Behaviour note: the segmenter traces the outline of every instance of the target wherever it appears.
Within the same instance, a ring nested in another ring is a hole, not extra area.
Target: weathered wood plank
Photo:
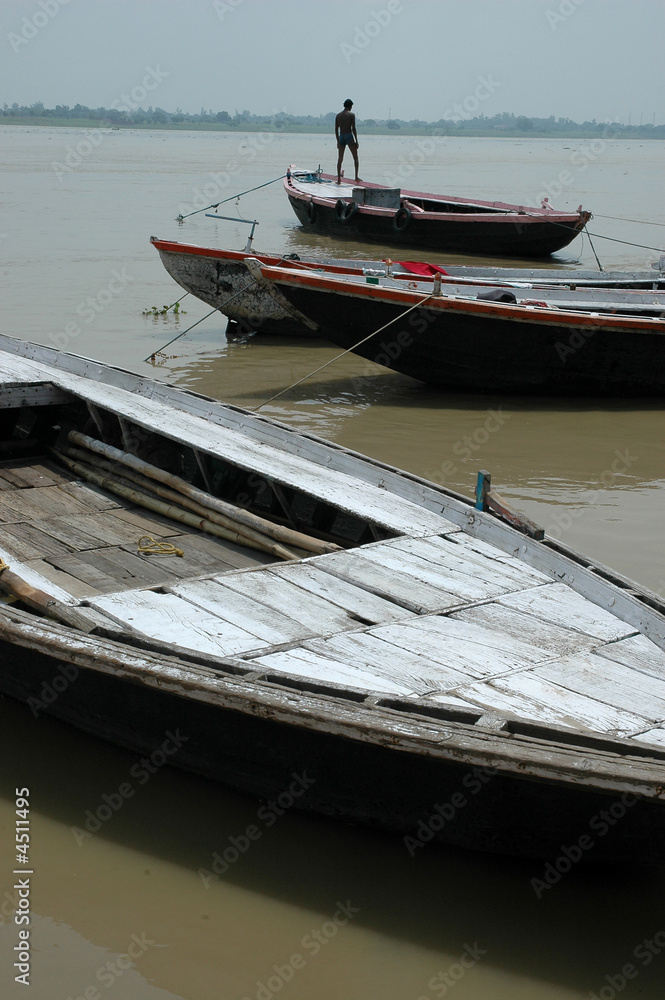
[[[308,594],[286,580],[259,572],[248,572],[214,577],[217,582],[259,602],[263,603],[289,617],[297,616],[297,620],[305,627],[311,629],[317,634],[357,627],[357,622],[341,609],[314,595]]]
[[[567,657],[535,669],[533,674],[621,710],[628,705],[631,710],[653,723],[665,721],[665,678],[658,679],[588,652]]]
[[[448,556],[442,554],[441,564],[437,564],[412,552],[401,551],[396,546],[382,545],[358,551],[357,555],[390,571],[402,580],[405,591],[409,591],[412,579],[436,589],[442,588],[447,592],[455,594],[461,601],[482,600],[515,590],[518,586],[513,579],[504,580],[499,573],[489,579],[483,579],[482,574],[469,572],[469,567],[464,568],[462,560],[458,561],[457,567],[452,567],[447,563]]]
[[[175,582],[178,578],[162,563],[152,563],[149,557],[133,553],[118,547],[106,547],[102,551],[81,553],[80,558],[92,564],[96,564],[103,568],[109,567],[109,575],[113,575],[111,571],[115,568],[115,578],[134,582],[132,586],[149,587]]]
[[[26,523],[3,525],[0,534],[4,542],[21,554],[26,561],[37,558],[47,558],[53,555],[67,555],[71,553],[72,549],[36,526]]]
[[[460,606],[463,602],[458,595],[450,593],[444,589],[435,588],[411,578],[404,580],[392,570],[360,556],[361,549],[318,556],[309,563],[324,571],[406,608],[417,614],[451,609]]]
[[[335,684],[364,692],[400,695],[406,695],[411,693],[408,682],[400,681],[396,682],[358,667],[353,667],[344,662],[318,654],[302,647],[298,647],[292,650],[267,654],[252,661],[257,668],[264,668],[272,672],[289,674],[317,682],[331,685],[331,691]]]
[[[318,634],[318,630],[314,631],[300,622],[265,604],[223,585],[224,577],[215,580],[204,580],[175,585],[170,588],[171,592],[194,604],[255,635],[257,648],[263,644],[276,645]]]
[[[507,635],[530,646],[539,659],[562,656],[573,652],[595,648],[598,644],[598,640],[571,629],[545,622],[530,615],[504,606],[496,602],[492,602],[450,614],[451,619],[480,625],[493,635],[496,642],[500,636]]]
[[[124,506],[123,501],[117,497],[113,497],[90,485],[77,481],[73,481],[68,483],[60,484],[59,489],[63,492],[75,498],[77,502],[85,506],[88,510],[97,512],[120,508]]]
[[[545,724],[553,724],[627,737],[632,733],[645,730],[649,722],[636,713],[608,706],[592,698],[579,694],[527,671],[461,688],[455,692],[467,699],[499,713],[506,713],[515,718],[530,718]]]
[[[373,634],[396,646],[396,656],[403,649],[417,653],[437,663],[463,674],[470,678],[490,677],[533,664],[534,650],[522,643],[512,642],[508,636],[495,641],[494,633],[468,623],[456,621],[443,616],[431,616],[392,625],[384,626],[371,630]]]
[[[244,630],[211,614],[173,594],[159,594],[152,591],[133,591],[97,597],[89,603],[120,624],[126,624],[145,635],[176,643],[182,647],[223,656],[237,654],[257,647],[257,637]]]
[[[127,586],[131,586],[134,581],[128,574],[124,581],[118,580],[119,574],[112,575],[115,568],[108,564],[100,566],[94,552],[85,552],[59,556],[49,557],[45,562],[69,577],[88,585],[93,593],[104,593],[119,589],[123,583]],[[70,591],[75,596],[87,596],[78,589]]]
[[[598,655],[655,677],[665,678],[665,652],[643,635],[636,635],[599,647],[597,651]]]
[[[305,590],[322,598],[369,623],[377,623],[413,617],[413,612],[403,607],[328,573],[307,561],[302,563],[276,565],[271,568],[270,573],[291,582]]]
[[[394,645],[370,633],[352,633],[303,643],[304,648],[360,669],[366,673],[390,680],[397,685],[403,685],[420,696],[433,689],[444,690],[453,688],[468,681],[468,675],[442,664],[433,663],[429,658],[403,648],[397,650]]]
[[[244,548],[231,541],[218,539],[206,534],[191,530],[187,535],[188,540],[187,546],[195,549],[203,556],[208,555],[216,560],[221,560],[225,567],[224,571],[267,565],[275,562],[275,557],[262,551]],[[179,544],[174,538],[168,538],[175,544]]]
[[[464,580],[472,579],[496,588],[501,587],[503,592],[530,587],[539,582],[550,582],[549,578],[491,547],[480,543],[460,532],[451,535],[422,538],[401,538],[385,543],[385,549],[407,553],[431,563],[443,573],[450,573],[453,578],[460,577]]]
[[[665,728],[657,727],[646,732],[636,735],[632,737],[635,742],[648,744],[654,746],[665,748]]]
[[[617,619],[613,615],[571,590],[564,584],[551,583],[522,592],[505,596],[498,599],[499,603],[528,613],[541,620],[573,628],[606,642],[612,641],[635,633],[635,628]]]
[[[40,588],[65,603],[74,603],[78,600],[87,598],[99,592],[97,588],[59,569],[47,561],[36,559],[24,564],[20,571],[24,579],[31,579],[25,570],[32,570],[40,580]],[[54,585],[58,589],[54,591]]]

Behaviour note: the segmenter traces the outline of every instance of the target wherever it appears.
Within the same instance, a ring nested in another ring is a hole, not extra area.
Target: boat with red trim
[[[318,171],[300,170],[290,165],[283,182],[285,193],[299,221],[308,229],[361,240],[463,253],[524,257],[545,257],[569,245],[582,231],[592,216],[580,206],[576,211],[561,212],[553,210],[546,198],[540,207],[535,207],[405,190],[363,181],[359,183],[344,179],[338,184],[335,176]]]

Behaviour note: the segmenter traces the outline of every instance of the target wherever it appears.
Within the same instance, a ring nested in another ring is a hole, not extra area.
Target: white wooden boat
[[[583,860],[662,862],[665,842],[665,610],[658,596],[549,539],[536,540],[451,491],[256,414],[78,357],[0,336],[0,587],[21,601],[0,604],[0,690],[42,712],[142,753],[154,751],[173,733],[180,743],[170,762],[261,796],[274,797],[300,776],[305,787],[296,807],[355,822],[377,824],[405,837],[552,859],[584,837]],[[236,534],[212,533],[218,512],[238,504]],[[187,524],[180,507],[193,497],[202,507]],[[605,837],[597,820],[605,809],[618,818]],[[152,552],[147,537],[173,545],[170,552]]]
[[[246,259],[257,259],[264,266],[284,267],[303,272],[319,271],[329,276],[354,275],[363,280],[367,277],[393,275],[407,283],[418,280],[431,283],[435,274],[441,275],[446,289],[456,284],[466,286],[519,287],[525,295],[528,288],[563,290],[577,294],[578,290],[593,289],[596,297],[605,298],[626,289],[661,290],[665,288],[662,270],[621,272],[595,272],[584,269],[515,268],[482,267],[373,259],[337,258],[328,256],[302,257],[297,254],[264,254],[207,247],[151,237],[151,244],[157,250],[166,271],[182,288],[226,315],[236,331],[258,331],[269,334],[317,336],[316,325],[305,321],[249,277],[245,264]]]

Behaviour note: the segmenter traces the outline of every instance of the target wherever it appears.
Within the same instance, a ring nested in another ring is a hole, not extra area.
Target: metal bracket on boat
[[[259,224],[257,220],[248,220],[236,217],[221,216],[216,213],[206,213],[206,217],[244,223],[252,226],[244,251],[245,252],[251,252],[252,248],[252,243],[256,226]]]
[[[479,470],[477,477],[475,509],[482,511],[494,513],[513,527],[520,531],[537,540],[542,540],[545,534],[544,529],[522,515],[510,510],[502,499],[496,494],[491,492],[491,476],[486,470]]]

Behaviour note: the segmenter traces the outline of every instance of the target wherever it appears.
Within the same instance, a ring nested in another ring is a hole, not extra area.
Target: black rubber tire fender
[[[402,205],[395,215],[393,219],[392,227],[395,232],[400,233],[405,232],[408,228],[412,219],[412,213],[408,207]]]
[[[307,201],[306,210],[307,218],[309,223],[313,225],[316,221],[317,217],[317,207],[313,200]]]

